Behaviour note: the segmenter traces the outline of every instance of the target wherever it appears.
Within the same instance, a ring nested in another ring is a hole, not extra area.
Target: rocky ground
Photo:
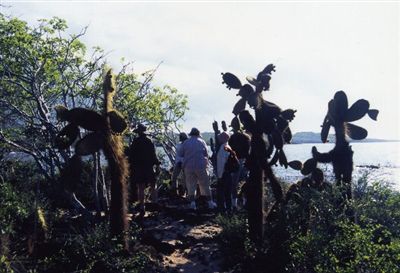
[[[207,209],[201,209],[196,211],[185,209],[185,205],[184,201],[180,199],[174,200],[160,200],[159,206],[147,206],[147,212],[143,219],[135,219],[143,228],[142,244],[153,247],[166,272],[210,273],[218,272],[222,272],[220,268],[221,258],[218,248],[216,237],[222,230],[215,222],[216,213]]]

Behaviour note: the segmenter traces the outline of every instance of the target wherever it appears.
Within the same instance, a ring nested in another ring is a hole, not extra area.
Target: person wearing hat
[[[140,211],[141,216],[144,216],[145,210],[144,203],[145,199],[145,195],[144,191],[147,186],[150,186],[151,192],[151,196],[152,202],[157,202],[156,180],[155,173],[153,169],[155,165],[159,168],[160,162],[156,155],[155,151],[155,147],[153,143],[146,133],[147,128],[143,124],[139,124],[133,132],[137,133],[138,135],[132,142],[129,148],[128,156],[130,164],[132,175],[132,182],[135,183],[137,190],[137,195],[139,203]]]
[[[182,167],[183,161],[183,157],[179,156],[180,151],[185,140],[189,139],[188,138],[187,134],[183,132],[182,131],[179,135],[179,141],[181,142],[176,145],[176,154],[172,177],[171,180],[171,190],[175,193],[179,195],[180,193],[184,192],[184,189],[180,189],[179,186],[181,186],[181,188],[185,188],[185,187],[181,185],[177,185],[177,179],[180,173],[182,173],[183,177],[183,181],[185,181],[185,179],[184,172]],[[178,190],[179,192],[176,191]]]
[[[196,208],[195,201],[195,194],[198,183],[200,190],[200,195],[205,196],[208,201],[208,208],[215,208],[215,204],[212,200],[209,177],[208,176],[207,167],[209,163],[209,157],[207,149],[207,145],[200,135],[200,131],[196,128],[192,128],[189,134],[190,138],[185,141],[182,145],[182,149],[178,152],[179,156],[183,157],[183,166],[185,177],[187,192],[188,199],[190,202],[189,206],[192,210]]]

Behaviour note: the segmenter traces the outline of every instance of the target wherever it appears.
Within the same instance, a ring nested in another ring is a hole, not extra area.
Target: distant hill
[[[312,132],[298,132],[293,135],[292,140],[292,144],[311,143],[321,143],[321,140],[320,133]],[[397,140],[389,140],[379,139],[367,138],[361,141],[357,140],[351,140],[350,138],[350,142],[392,142]],[[333,134],[329,134],[328,137],[328,141],[334,143],[335,141],[335,135]]]
[[[321,143],[320,133],[312,132],[298,132],[293,135],[292,142],[292,144],[311,143]],[[378,139],[368,138],[360,141],[354,140],[350,140],[350,142],[387,142],[400,141],[398,140],[392,140]],[[209,140],[210,138],[214,138],[214,133],[212,132],[203,132],[201,134],[204,140],[209,144]],[[335,141],[335,135],[333,134],[329,134],[328,139],[329,142],[334,143]]]

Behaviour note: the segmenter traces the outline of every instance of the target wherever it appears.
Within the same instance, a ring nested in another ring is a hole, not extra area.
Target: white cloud
[[[268,63],[275,63],[278,71],[272,75],[271,90],[264,97],[285,108],[294,108],[299,111],[292,125],[293,131],[318,131],[329,101],[337,90],[346,90],[350,103],[361,98],[369,99],[372,106],[381,110],[378,123],[367,120],[358,123],[366,127],[372,137],[393,138],[400,139],[399,116],[399,4],[395,3],[228,3],[76,3],[42,3],[11,3],[12,7],[9,11],[32,23],[38,18],[58,16],[67,20],[72,32],[76,32],[86,25],[90,26],[83,42],[89,45],[98,45],[113,52],[109,58],[117,60],[123,56],[128,60],[135,60],[135,67],[138,72],[155,67],[160,61],[164,61],[157,74],[157,83],[173,85],[189,96],[191,111],[186,115],[185,131],[196,125],[203,131],[210,130],[213,119],[230,121],[232,108],[237,98],[221,84],[220,72],[231,71],[243,79],[248,75],[254,75]]]

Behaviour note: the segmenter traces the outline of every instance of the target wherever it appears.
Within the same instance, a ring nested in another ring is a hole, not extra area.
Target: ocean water
[[[351,143],[354,154],[353,158],[354,164],[353,180],[356,180],[360,176],[368,172],[368,181],[376,181],[389,184],[400,191],[400,142],[374,142],[364,143],[360,143]],[[287,157],[288,161],[299,160],[303,162],[309,158],[311,158],[311,147],[316,146],[319,152],[329,152],[334,146],[334,144],[327,143],[325,144],[293,144],[284,146],[284,150]],[[277,177],[284,181],[291,182],[297,181],[303,177],[299,171],[294,170],[289,167],[288,169],[279,166],[273,168]],[[324,172],[327,179],[333,179],[333,174],[332,165],[319,163],[318,165]]]
[[[367,143],[359,142],[350,144],[354,152],[353,159],[354,164],[353,181],[355,181],[366,173],[368,173],[367,179],[371,182],[375,181],[389,184],[400,191],[400,142],[371,142]],[[308,159],[312,157],[311,152],[312,147],[316,146],[319,152],[327,152],[334,148],[334,143],[319,144],[316,143],[312,144],[288,144],[283,147],[288,161],[299,160],[304,163]],[[291,183],[301,180],[304,176],[298,171],[294,170],[289,167],[286,169],[278,165],[273,167],[275,175],[283,181]],[[318,163],[318,167],[323,170],[325,177],[328,181],[334,181],[333,169],[331,164]],[[209,153],[211,156],[211,151],[208,146]],[[161,149],[157,149],[162,153]]]

